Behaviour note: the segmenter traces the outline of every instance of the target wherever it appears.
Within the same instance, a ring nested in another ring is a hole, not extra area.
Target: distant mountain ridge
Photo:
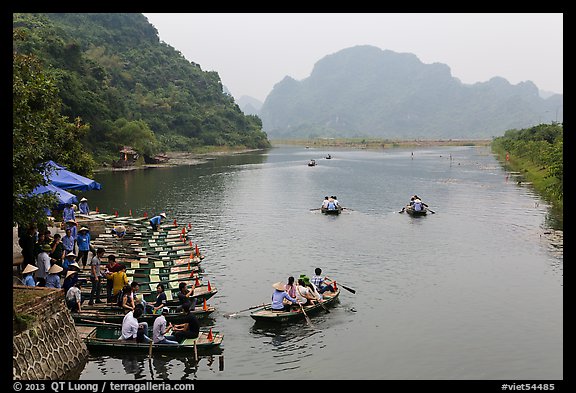
[[[260,110],[262,107],[263,103],[257,99],[253,97],[244,95],[235,101],[245,115],[259,115]]]
[[[488,81],[468,85],[453,77],[448,66],[440,63],[424,64],[414,54],[394,52],[367,45],[362,45],[341,50],[318,61],[309,77],[299,82],[288,76],[274,86],[260,110],[264,130],[270,138],[338,137],[419,138],[488,138],[501,135],[508,129],[522,128],[539,123],[554,121],[558,115],[564,115],[558,109],[563,106],[563,95],[556,94],[545,99],[541,97],[535,84],[529,81],[511,85],[505,78],[495,77]]]

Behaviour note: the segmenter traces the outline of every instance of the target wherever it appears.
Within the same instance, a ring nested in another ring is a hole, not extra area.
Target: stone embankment
[[[78,334],[72,317],[64,302],[64,294],[62,290],[56,289],[13,285],[13,380],[36,380],[77,379],[86,362],[88,354],[87,347]]]

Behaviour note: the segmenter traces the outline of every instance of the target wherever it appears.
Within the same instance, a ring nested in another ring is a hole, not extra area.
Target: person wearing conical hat
[[[126,227],[123,225],[115,225],[111,231],[111,233],[116,235],[119,238],[123,238],[126,233]]]
[[[75,214],[72,203],[71,205],[70,203],[66,204],[63,210],[63,219],[64,221],[73,220],[75,221]]]
[[[77,235],[76,240],[78,247],[78,254],[76,258],[76,262],[82,260],[83,268],[85,268],[87,264],[88,258],[88,252],[94,248],[91,245],[91,236],[88,228],[83,226],[79,230]],[[92,251],[94,256],[96,253]]]
[[[67,272],[62,284],[62,287],[65,293],[79,281],[78,274],[78,270],[71,268]]]
[[[80,201],[78,208],[79,208],[79,212],[82,214],[88,215],[90,214],[90,210],[88,205],[88,201],[84,196]]]
[[[63,270],[63,268],[57,264],[53,264],[48,271],[48,274],[46,278],[46,287],[51,288],[61,288],[61,284],[60,275],[59,275]]]
[[[24,269],[22,273],[24,278],[23,281],[24,285],[34,287],[36,284],[34,277],[34,271],[35,273],[38,269],[35,265],[31,264],[28,264]]]
[[[150,224],[152,228],[153,231],[157,231],[162,221],[162,219],[166,219],[166,214],[163,212],[158,215],[151,218],[150,220]]]
[[[278,311],[290,311],[291,305],[297,303],[297,300],[289,295],[286,291],[286,287],[284,283],[280,282],[275,282],[272,286],[275,290],[272,295],[272,304],[271,306],[273,310]],[[285,304],[284,305],[284,299],[291,303]]]

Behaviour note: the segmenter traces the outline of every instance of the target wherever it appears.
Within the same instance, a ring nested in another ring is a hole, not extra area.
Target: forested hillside
[[[191,63],[172,47],[160,41],[156,30],[142,14],[89,14],[54,13],[50,14],[13,14],[13,28],[19,32],[13,43],[15,53],[34,55],[39,60],[47,75],[55,80],[62,103],[61,113],[73,121],[80,121],[90,128],[81,142],[100,162],[106,158],[116,158],[119,147],[130,144],[141,153],[150,155],[167,150],[186,150],[200,146],[234,146],[254,148],[269,147],[269,142],[258,117],[244,115],[229,94],[224,93],[218,73],[203,71],[199,64]]]
[[[266,99],[260,112],[264,129],[270,138],[355,137],[407,139],[420,138],[426,139],[453,138],[478,139],[502,135],[506,130],[526,127],[544,122],[562,121],[563,95],[554,95],[546,99],[540,98],[537,86],[528,80],[513,86],[503,78],[495,77],[486,82],[468,85],[453,77],[448,66],[440,63],[424,64],[414,54],[394,52],[366,45],[344,49],[319,60],[308,78],[298,81],[288,77],[277,83]]]

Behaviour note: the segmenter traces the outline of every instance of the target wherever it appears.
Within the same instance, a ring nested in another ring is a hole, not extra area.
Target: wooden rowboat
[[[103,350],[108,351],[112,351],[149,353],[151,345],[148,343],[138,343],[134,340],[119,340],[121,333],[121,328],[114,326],[78,326],[77,324],[76,329],[80,336],[84,341],[89,350],[94,351]],[[170,352],[185,353],[193,355],[195,345],[197,351],[209,351],[214,349],[218,349],[223,340],[223,335],[218,332],[211,331],[200,331],[199,337],[195,339],[184,339],[178,345],[152,344],[152,349],[153,353],[164,352]],[[148,337],[153,336],[149,332]]]
[[[75,323],[87,325],[116,324],[121,324],[125,315],[121,307],[114,305],[104,305],[104,307],[98,307],[88,308],[88,306],[83,306],[84,309],[80,312],[72,312],[71,314]],[[196,306],[192,312],[198,320],[204,319],[215,311],[214,307],[206,305],[206,307],[200,306]],[[164,316],[169,323],[178,324],[182,323],[186,313],[177,313],[172,307],[169,314]],[[146,322],[151,326],[156,318],[160,314],[145,314],[138,318],[139,322]]]
[[[342,211],[343,207],[339,206],[335,209],[330,209],[322,207],[321,210],[322,213],[332,215],[339,215]]]
[[[427,210],[429,210],[425,207],[421,208],[423,209],[419,211],[415,211],[411,205],[407,205],[405,208],[405,212],[414,217],[427,215]]]
[[[268,306],[260,310],[254,312],[250,314],[253,319],[260,322],[286,323],[300,320],[306,318],[300,307],[294,308],[289,312],[272,310],[270,306]],[[324,300],[323,304],[319,303],[303,307],[307,315],[312,315],[320,311],[324,311],[324,307],[328,307],[334,305],[340,293],[340,288],[335,292],[324,292],[323,296]]]

